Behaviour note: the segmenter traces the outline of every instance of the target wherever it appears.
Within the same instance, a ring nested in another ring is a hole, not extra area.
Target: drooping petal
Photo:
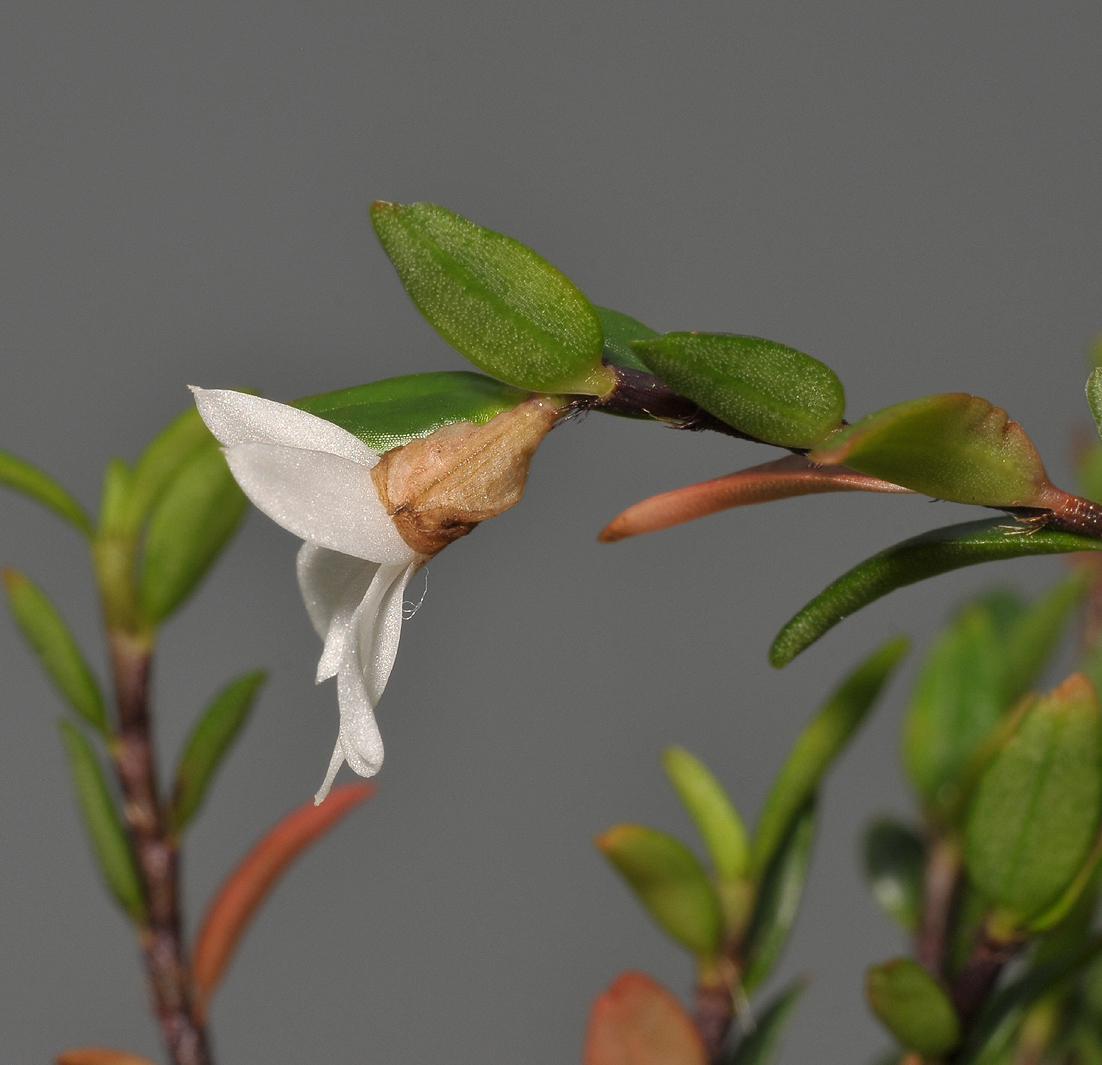
[[[336,552],[308,542],[301,547],[297,557],[297,574],[300,590],[312,623],[324,642],[324,649],[319,661],[316,678],[317,684],[336,675],[341,663],[350,651],[348,644],[352,635],[354,614],[365,596],[380,564]]]
[[[402,627],[404,593],[412,576],[423,563],[423,559],[410,564],[394,577],[389,587],[384,590],[373,618],[369,621],[365,610],[356,626],[360,666],[370,702],[377,705],[392,671],[397,652]]]
[[[232,473],[252,502],[272,519],[301,538],[334,551],[371,561],[407,565],[419,556],[402,539],[377,494],[368,467],[330,453],[280,445],[252,443],[227,447],[226,456]]]
[[[330,453],[372,468],[379,460],[379,455],[356,437],[340,426],[294,407],[256,396],[230,390],[204,389],[191,386],[200,415],[215,437],[225,446],[253,443],[274,444]]]

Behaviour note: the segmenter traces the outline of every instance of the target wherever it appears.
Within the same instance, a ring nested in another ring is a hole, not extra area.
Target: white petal
[[[294,407],[263,398],[229,390],[203,389],[191,386],[199,412],[213,434],[223,445],[230,446],[247,443],[262,443],[304,448],[340,456],[369,467],[379,462],[379,455],[358,438],[336,424]]]
[[[304,602],[315,629],[325,642],[324,650],[318,665],[316,681],[320,683],[336,674],[342,661],[348,656],[353,617],[365,595],[380,564],[352,557],[304,542],[297,556],[297,576]]]
[[[225,453],[233,475],[254,504],[276,522],[305,540],[344,554],[371,561],[407,565],[420,556],[404,542],[379,499],[368,467],[329,453],[279,445],[251,443],[228,447]]]
[[[340,768],[344,763],[344,753],[339,737],[321,787],[314,795],[314,804],[319,805],[327,796]]]
[[[357,637],[359,662],[368,698],[372,706],[377,705],[392,671],[398,647],[403,619],[403,603],[405,590],[414,573],[424,562],[420,559],[405,567],[393,577],[388,587],[383,590],[373,614],[369,616],[368,595],[354,625]],[[382,569],[378,578],[383,579]]]
[[[353,771],[364,778],[373,776],[380,770],[383,760],[383,743],[376,722],[372,705],[367,699],[367,692],[357,671],[353,669],[347,669],[338,674],[338,695],[341,707],[341,721],[339,739],[345,759]]]

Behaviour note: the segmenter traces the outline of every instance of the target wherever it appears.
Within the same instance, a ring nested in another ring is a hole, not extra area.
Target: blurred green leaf
[[[1075,534],[1043,529],[1031,531],[1007,518],[996,518],[941,528],[901,542],[865,560],[828,586],[785,625],[770,648],[770,663],[781,668],[847,616],[897,589],[956,569],[985,562],[1036,555],[1102,550],[1102,541]]]
[[[737,880],[745,874],[749,855],[749,841],[744,823],[721,786],[703,763],[688,751],[679,747],[669,747],[663,752],[662,761],[668,777],[698,829],[717,873],[724,880]]]
[[[1009,637],[1018,620],[1029,608],[1027,601],[1018,591],[1008,588],[996,588],[982,592],[971,601],[989,612],[1001,641]]]
[[[960,1039],[960,1023],[947,994],[925,969],[911,959],[898,958],[869,969],[866,984],[866,994],[873,1012],[904,1047],[918,1052],[925,1058],[938,1058],[953,1048]]]
[[[953,799],[958,776],[973,752],[1003,717],[1005,680],[1003,647],[992,614],[980,604],[970,604],[939,634],[924,659],[907,709],[903,737],[903,759],[911,782],[929,812],[943,815]]]
[[[908,649],[908,640],[903,637],[893,637],[861,662],[843,681],[797,739],[772,786],[759,819],[752,846],[751,869],[754,878],[760,877],[775,855],[798,812],[817,789],[824,774],[869,713],[892,672]]]
[[[601,322],[604,338],[604,360],[610,364],[640,371],[649,372],[647,367],[632,350],[630,346],[631,342],[657,338],[661,334],[626,314],[598,306],[594,307]]]
[[[104,535],[130,535],[125,525],[133,477],[130,467],[121,459],[115,458],[108,461],[105,467],[99,514],[99,533],[101,540]]]
[[[1029,931],[1035,933],[1047,931],[1054,928],[1067,918],[1077,908],[1080,901],[1093,882],[1096,889],[1089,898],[1092,912],[1097,901],[1097,876],[1102,858],[1102,837],[1095,840],[1094,846],[1074,877],[1062,893],[1050,907],[1029,921]]]
[[[482,425],[499,414],[513,409],[531,395],[487,376],[467,371],[452,371],[406,375],[307,397],[296,401],[293,405],[334,423],[352,433],[380,454],[460,420]]]
[[[1075,1065],[1102,1065],[1102,1032],[1086,1024],[1077,1026],[1071,1037],[1070,1042],[1071,1059]]]
[[[417,309],[446,341],[476,366],[500,380],[535,391],[605,395],[613,388],[614,376],[602,363],[603,339],[600,321],[591,303],[561,272],[517,240],[481,227],[439,205],[424,203],[401,205],[377,201],[370,207],[371,220],[380,241]]]
[[[199,809],[214,773],[249,716],[256,694],[266,677],[265,671],[255,671],[233,681],[216,696],[191,733],[177,768],[174,795],[170,812],[172,832],[179,833]]]
[[[1000,1060],[1027,1010],[1050,990],[1094,960],[1102,950],[1102,938],[1096,935],[1082,942],[1076,950],[1051,962],[1027,969],[1024,974],[992,995],[970,1027],[963,1049],[955,1060],[955,1065],[991,1065]]]
[[[153,623],[159,623],[179,607],[196,586],[234,533],[246,510],[246,499],[230,473],[222,452],[214,446],[201,450],[171,482],[151,516],[141,568],[140,599],[144,613]]]
[[[1010,625],[1003,649],[1006,673],[1004,699],[1005,705],[1011,705],[1035,684],[1065,629],[1071,614],[1090,588],[1092,576],[1085,567],[1079,567],[1075,572],[1052,587],[1016,617]]]
[[[1097,428],[1102,436],[1102,367],[1097,366],[1089,376],[1086,386],[1086,394],[1089,407]]]
[[[865,834],[863,853],[865,873],[873,896],[881,910],[900,925],[905,931],[912,932],[917,928],[922,904],[922,887],[925,847],[919,835],[911,828],[891,819],[883,818],[871,824]]]
[[[779,958],[798,912],[810,863],[815,824],[816,799],[813,794],[791,823],[789,831],[762,878],[754,911],[741,951],[744,964],[743,987],[748,994],[766,978]]]
[[[79,803],[90,838],[103,875],[114,898],[137,922],[143,922],[145,914],[144,898],[129,841],[119,818],[95,753],[79,728],[62,719],[60,726],[69,757],[70,766]]]
[[[948,393],[909,401],[875,412],[830,437],[810,456],[815,463],[841,464],[940,499],[991,506],[1044,506],[1042,491],[1049,483],[1037,451],[1018,423],[1009,420],[1005,411],[980,398],[962,393]]]
[[[13,615],[44,669],[62,695],[74,710],[106,737],[109,733],[105,705],[97,682],[67,626],[43,592],[25,575],[11,568],[3,568],[2,578]]]
[[[965,828],[965,860],[972,881],[992,902],[1019,919],[1028,919],[1056,902],[1083,866],[1097,831],[1102,800],[1102,721],[1093,687],[1082,674],[1074,674],[1056,690],[1040,699],[1025,713],[1012,738],[992,760],[977,785]]]
[[[664,334],[656,339],[631,342],[632,351],[660,379],[713,415],[742,432],[766,442],[791,447],[810,447],[822,440],[841,423],[845,406],[844,390],[837,376],[823,363],[786,346],[757,337],[683,332]]]
[[[642,825],[621,824],[613,827],[597,838],[597,845],[622,876],[658,924],[672,937],[699,957],[713,957],[719,949],[721,934],[721,916],[717,896],[697,858],[685,845],[673,837]]]
[[[41,470],[5,452],[0,451],[0,483],[21,492],[52,510],[72,525],[86,537],[91,538],[93,531],[92,523],[83,508],[67,490]]]
[[[196,408],[192,405],[167,425],[148,445],[137,462],[123,512],[120,518],[120,527],[131,533],[136,532],[151,510],[156,505],[171,482],[200,451],[214,445],[214,438],[203,422]]]
[[[725,1065],[769,1065],[775,1058],[784,1029],[795,1006],[806,986],[806,981],[801,978],[796,980],[774,997],[758,1018],[754,1028],[741,1039],[733,1053],[726,1058]]]

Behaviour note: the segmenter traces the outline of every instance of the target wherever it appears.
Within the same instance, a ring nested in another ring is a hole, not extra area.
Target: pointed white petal
[[[240,444],[226,448],[226,457],[234,477],[255,505],[283,527],[306,540],[347,555],[378,562],[408,564],[420,556],[404,542],[379,499],[368,467],[328,453],[270,444]]]
[[[324,641],[324,650],[317,668],[317,684],[335,675],[349,651],[353,617],[367,591],[380,564],[352,557],[305,542],[297,555],[297,576],[304,602],[315,629]]]
[[[393,577],[391,582],[380,597],[372,617],[365,608],[354,624],[357,638],[359,659],[368,698],[372,706],[377,705],[392,671],[398,647],[403,619],[403,603],[405,590],[410,580],[423,561],[419,560],[405,567]]]
[[[319,805],[327,796],[338,772],[345,759],[342,745],[339,738],[325,776],[323,783],[314,796],[314,804]]]
[[[331,422],[291,406],[263,398],[229,390],[203,389],[191,386],[199,413],[216,438],[225,446],[249,443],[266,443],[326,452],[371,467],[379,461],[379,455],[351,433]]]
[[[338,676],[338,691],[341,719],[339,742],[345,759],[352,770],[361,776],[370,777],[378,773],[383,761],[383,744],[362,677],[358,670],[351,660]]]

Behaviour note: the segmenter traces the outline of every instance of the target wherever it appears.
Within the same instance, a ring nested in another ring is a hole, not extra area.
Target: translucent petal
[[[353,669],[345,669],[338,676],[338,695],[340,703],[341,719],[339,738],[344,757],[352,770],[361,776],[368,777],[375,775],[381,767],[383,760],[383,745],[371,703],[367,700],[367,692],[359,672]]]
[[[379,461],[379,455],[360,440],[336,424],[286,404],[230,390],[204,389],[191,386],[200,415],[216,438],[225,446],[252,443],[274,444],[325,452],[371,467]]]
[[[329,550],[310,543],[303,543],[297,558],[297,576],[304,602],[315,629],[325,642],[324,650],[318,665],[316,680],[318,684],[335,675],[349,651],[348,643],[353,630],[353,617],[366,594],[379,564]]]
[[[403,603],[405,590],[414,573],[423,563],[419,560],[402,569],[383,592],[370,622],[365,609],[359,624],[355,626],[358,639],[358,654],[368,698],[372,706],[377,705],[392,671],[398,647],[403,619]]]
[[[404,542],[379,499],[368,467],[333,454],[286,446],[254,443],[228,447],[225,454],[233,475],[254,504],[276,522],[303,539],[338,552],[371,561],[407,565],[420,556]]]
[[[319,805],[327,796],[340,768],[344,763],[344,751],[340,740],[338,737],[323,783],[314,796],[314,804]]]

